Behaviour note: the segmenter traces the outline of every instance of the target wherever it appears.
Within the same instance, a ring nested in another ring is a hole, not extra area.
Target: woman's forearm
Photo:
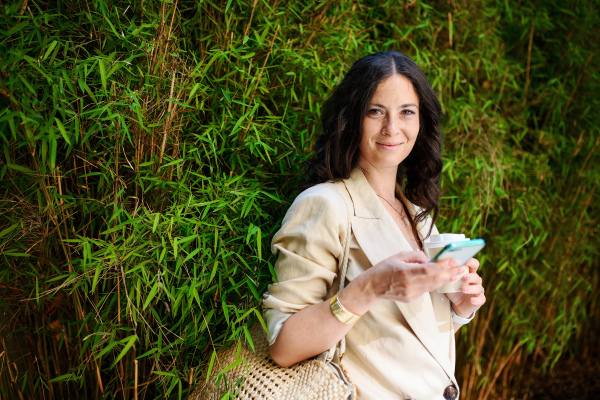
[[[341,323],[331,312],[329,299],[324,302],[312,305],[294,314],[285,321],[274,344],[270,346],[271,356],[276,363],[283,367],[287,367],[321,353],[334,347],[347,333],[353,325]],[[347,310],[357,315],[362,315],[366,313],[377,299],[370,291],[366,281],[360,277],[351,282],[337,297]]]

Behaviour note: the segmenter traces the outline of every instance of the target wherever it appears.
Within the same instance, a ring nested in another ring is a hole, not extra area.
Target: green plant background
[[[225,369],[212,355],[215,348],[240,342],[260,315],[259,299],[272,275],[270,240],[292,198],[301,164],[309,155],[319,129],[320,105],[355,60],[371,52],[394,49],[407,53],[423,68],[444,105],[444,168],[441,231],[464,232],[471,237],[483,237],[489,243],[481,257],[488,301],[475,321],[459,332],[457,374],[465,399],[505,398],[528,391],[533,373],[543,372],[568,355],[584,356],[598,347],[593,334],[598,331],[598,153],[600,120],[598,32],[598,1],[361,1],[203,0],[65,1],[0,1],[0,190],[0,398],[184,398],[208,368]]]

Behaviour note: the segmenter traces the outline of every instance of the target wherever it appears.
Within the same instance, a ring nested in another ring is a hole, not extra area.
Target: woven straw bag
[[[224,374],[231,391],[237,399],[286,399],[302,399],[311,400],[315,399],[347,400],[353,390],[331,370],[323,361],[313,360],[307,360],[287,368],[283,368],[274,363],[270,356],[268,343],[260,324],[255,324],[250,331],[256,352],[247,346],[241,348],[240,358],[247,360],[247,364],[242,362]],[[212,374],[211,378],[207,381],[205,375],[188,399],[193,400],[220,400],[227,391],[222,381],[217,389],[215,383],[216,374]],[[235,345],[216,354],[222,365],[229,365],[237,360],[237,349]],[[240,387],[235,387],[236,383],[241,378],[245,378]]]
[[[335,354],[333,358],[329,357],[324,361],[313,359],[306,360],[287,368],[280,367],[270,357],[269,345],[261,325],[257,323],[251,327],[250,332],[255,351],[250,348],[248,344],[241,346],[239,356],[237,347],[218,350],[216,358],[222,367],[232,365],[238,358],[243,360],[223,374],[228,385],[224,385],[223,377],[217,387],[216,380],[219,368],[215,367],[210,377],[203,376],[195,389],[187,400],[220,400],[229,391],[238,399],[301,400],[348,400],[355,397],[353,386],[346,372],[339,362],[345,350],[345,342],[344,337],[328,354]],[[348,207],[348,220],[346,236],[343,246],[339,292],[344,286],[348,263],[349,242],[351,233],[350,216],[350,207]]]

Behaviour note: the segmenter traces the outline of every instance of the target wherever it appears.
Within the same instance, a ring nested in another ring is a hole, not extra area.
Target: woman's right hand
[[[422,251],[411,251],[409,252],[401,252],[379,263],[369,270],[370,278],[375,295],[380,299],[398,301],[407,303],[412,301],[424,294],[434,290],[446,283],[456,279],[462,271],[462,267],[454,267],[456,260],[448,259],[432,263]]]
[[[409,252],[401,252],[382,261],[363,273],[358,279],[362,282],[363,289],[370,298],[383,299],[408,303],[414,300],[423,294],[434,290],[446,283],[456,279],[465,267],[454,267],[456,260],[448,259],[432,263],[422,251],[411,251]],[[348,303],[352,301],[347,298]]]

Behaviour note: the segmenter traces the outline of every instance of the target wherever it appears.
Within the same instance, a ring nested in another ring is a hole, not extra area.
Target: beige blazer
[[[354,206],[350,211],[352,232],[350,243],[347,280],[351,281],[367,269],[398,252],[412,250],[391,216],[382,205],[361,171],[356,168],[347,181],[317,185],[301,193],[292,204],[272,242],[272,251],[279,256],[275,266],[278,282],[270,285],[262,300],[269,330],[269,342],[274,343],[283,323],[292,314],[310,305],[324,301],[335,294],[339,285],[338,268],[348,221],[348,203]],[[444,294],[430,292],[410,303],[380,300],[371,309],[346,335],[346,352],[342,361],[357,389],[358,398],[362,400],[409,399],[443,399],[444,388],[453,383],[458,388],[454,375],[455,365],[455,343],[450,311],[450,302]],[[426,236],[431,220],[418,227],[420,236]],[[411,214],[416,214],[414,205],[406,204]],[[337,190],[333,185],[342,185],[346,190]]]

